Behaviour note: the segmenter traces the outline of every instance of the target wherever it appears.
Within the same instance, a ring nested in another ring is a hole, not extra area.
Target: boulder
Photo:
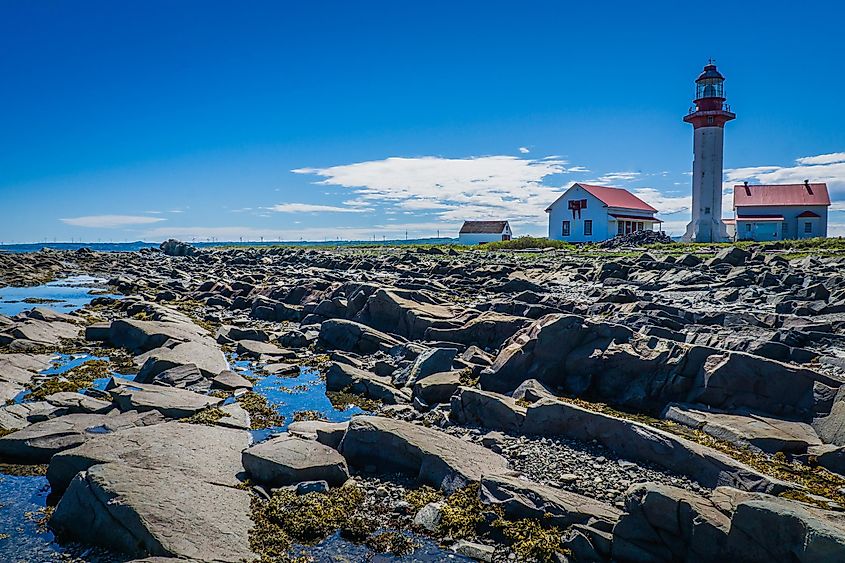
[[[172,469],[205,481],[235,487],[241,481],[236,477],[244,471],[240,454],[249,445],[251,438],[249,432],[213,426],[197,425],[178,422],[168,422],[152,426],[124,429],[111,434],[95,435],[81,446],[56,454],[50,461],[47,477],[53,491],[59,492],[65,489],[76,474],[98,464],[113,463],[145,469]]]
[[[190,388],[196,389],[201,388],[208,389],[210,384],[203,374],[195,364],[185,364],[176,366],[165,370],[157,374],[153,375],[152,370],[148,370],[143,373],[139,372],[133,380],[136,383],[150,384],[154,383],[160,385],[172,387],[177,387],[181,389]]]
[[[747,561],[766,563],[777,561],[792,561],[800,563],[833,563],[845,560],[845,519],[842,514],[818,509],[792,501],[776,497],[767,496],[763,498],[755,498],[739,503],[733,515],[726,545],[726,557],[722,560]]]
[[[328,319],[321,324],[318,340],[319,345],[330,350],[340,350],[363,354],[372,354],[379,351],[387,352],[391,348],[398,345],[402,342],[394,337],[360,323],[339,319]]]
[[[58,392],[45,397],[46,402],[67,414],[102,414],[114,407],[110,402],[99,399],[77,392]]]
[[[326,391],[347,391],[381,401],[387,404],[407,403],[409,399],[408,394],[394,387],[390,378],[386,377],[380,377],[372,373],[342,363],[333,363],[326,374]]]
[[[170,322],[129,319],[119,319],[112,321],[109,331],[109,341],[115,346],[129,349],[136,353],[148,351],[162,346],[169,340],[174,340],[180,342],[203,340],[208,339],[206,331],[193,323],[185,322]]]
[[[335,423],[317,420],[310,420],[306,421],[299,421],[289,424],[287,431],[290,435],[305,439],[314,440],[331,448],[337,449],[348,427],[348,422],[339,422]]]
[[[426,330],[425,335],[426,340],[440,340],[493,349],[499,349],[506,340],[510,338],[517,332],[531,322],[528,318],[490,311],[486,311],[455,328],[437,328],[433,327]]]
[[[198,249],[189,244],[173,239],[169,239],[161,243],[159,247],[161,251],[167,256],[178,257],[193,256],[198,253]]]
[[[144,469],[113,463],[91,466],[74,478],[50,519],[50,526],[60,538],[104,547],[115,551],[137,556],[152,555],[193,559],[201,561],[237,562],[254,557],[249,548],[249,531],[252,526],[250,515],[250,496],[248,492],[231,487],[199,480],[182,472],[164,468]]]
[[[428,328],[441,328],[456,327],[460,325],[454,320],[455,314],[450,308],[437,302],[426,294],[418,291],[381,288],[371,295],[356,316],[355,320],[382,331],[398,334],[411,339],[423,339]]]
[[[663,415],[665,419],[697,429],[720,440],[726,441],[742,447],[750,446],[768,453],[784,452],[793,453],[805,453],[810,446],[821,445],[821,441],[810,424],[758,415],[747,411],[742,414],[692,408],[691,406],[673,404],[668,407]]]
[[[223,370],[211,380],[211,389],[219,389],[229,391],[233,391],[237,389],[252,389],[253,385],[251,382],[242,376],[230,370]]]
[[[394,419],[372,416],[355,416],[351,421],[339,449],[350,465],[362,468],[371,467],[379,473],[397,472],[407,474],[423,482],[447,491],[453,491],[471,482],[479,482],[482,475],[493,475],[507,471],[507,460],[485,448],[437,430]]]
[[[415,358],[412,364],[398,374],[394,379],[395,384],[401,386],[407,386],[411,387],[419,380],[435,373],[445,372],[450,370],[458,350],[451,348],[432,348],[424,351]]]
[[[316,441],[303,439],[288,434],[284,434],[251,447],[243,452],[242,462],[245,468],[255,481],[274,487],[296,484],[305,481],[325,481],[332,486],[342,485],[350,476],[344,458],[335,450]]]
[[[93,414],[71,414],[38,422],[0,438],[0,459],[7,463],[47,463],[58,452],[79,446],[88,440],[127,428],[157,424],[163,420],[159,413],[143,413],[131,412],[115,415]]]
[[[419,397],[428,404],[432,405],[438,403],[447,403],[452,395],[460,386],[461,371],[456,370],[432,374],[424,378],[417,380],[413,388],[413,397]]]
[[[163,371],[176,367],[193,364],[205,378],[212,378],[229,367],[224,355],[215,345],[207,345],[212,341],[198,342],[192,341],[190,342],[176,343],[172,347],[168,345],[153,349],[136,357],[136,362],[142,364],[137,377],[141,381],[150,381]]]
[[[191,416],[206,408],[222,405],[224,399],[217,397],[196,393],[188,390],[171,387],[138,383],[113,377],[109,382],[106,387],[117,407],[124,411],[135,411],[144,412],[154,410],[169,418],[183,418]]]
[[[237,343],[236,352],[239,356],[255,359],[294,359],[297,355],[290,350],[286,350],[268,342],[263,342],[256,340],[242,340]]]
[[[705,498],[675,487],[649,483],[634,486],[625,493],[625,511],[613,529],[612,558],[621,563],[648,561],[669,563],[678,561],[695,562],[720,562],[726,560],[724,549],[728,532],[731,526],[730,519]]]
[[[564,529],[573,524],[591,524],[609,531],[620,517],[621,512],[608,504],[575,493],[525,480],[518,477],[505,475],[485,475],[481,481],[480,497],[483,503],[502,507],[508,519],[517,519],[528,518],[537,519]]]

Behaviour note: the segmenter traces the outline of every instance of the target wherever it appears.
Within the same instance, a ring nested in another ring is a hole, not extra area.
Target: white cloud
[[[288,203],[284,204],[278,204],[268,208],[269,210],[282,213],[299,213],[320,212],[343,213],[360,213],[372,211],[370,208],[357,208],[337,206],[298,203]]]
[[[339,186],[353,190],[357,200],[403,210],[434,211],[442,221],[461,221],[465,219],[498,218],[541,224],[545,222],[544,210],[563,190],[542,184],[545,177],[566,172],[566,162],[556,157],[537,160],[506,156],[488,156],[472,158],[451,158],[433,157],[403,158],[397,157],[324,168],[303,168],[292,171],[298,174],[311,174],[323,177],[317,184]]]
[[[612,184],[616,182],[623,182],[632,181],[638,178],[641,174],[638,172],[612,172],[596,178],[596,182],[603,184]]]
[[[519,147],[518,151],[522,154],[526,154],[530,153],[530,150],[526,147]]]
[[[830,164],[842,162],[845,162],[845,152],[837,152],[814,156],[798,158],[796,161],[799,165],[817,165]]]
[[[114,228],[135,225],[151,224],[164,221],[164,218],[144,216],[120,215],[95,215],[59,219],[64,223],[74,226],[92,228]]]

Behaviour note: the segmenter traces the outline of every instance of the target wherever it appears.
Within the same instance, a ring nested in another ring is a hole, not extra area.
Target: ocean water
[[[295,247],[300,246],[324,246],[329,247],[367,245],[373,244],[390,246],[405,245],[444,244],[456,244],[459,240],[455,238],[424,238],[420,239],[371,241],[366,240],[354,241],[260,241],[217,241],[213,242],[205,241],[187,242],[199,248],[210,248],[235,245],[254,247],[264,247],[282,245]],[[132,252],[147,248],[158,248],[160,243],[155,243],[140,241],[113,243],[90,242],[86,243],[48,242],[40,243],[0,244],[0,252],[19,253],[27,253],[36,252],[45,249],[74,251],[84,248],[100,252]]]
[[[68,313],[81,308],[97,297],[102,296],[106,280],[84,275],[57,280],[43,285],[28,287],[14,287],[10,286],[0,287],[0,314],[10,316],[35,307],[43,307],[64,313]],[[25,302],[27,298],[49,301],[42,303]],[[110,293],[110,297],[120,297]]]

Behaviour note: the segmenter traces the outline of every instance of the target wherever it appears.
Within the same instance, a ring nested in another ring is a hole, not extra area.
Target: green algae
[[[294,422],[307,421],[327,421],[326,417],[318,411],[314,410],[303,410],[294,412],[292,417]]]
[[[213,426],[217,424],[222,418],[230,416],[218,407],[210,407],[200,411],[189,417],[180,420],[180,422],[194,424]]]
[[[356,406],[367,412],[375,412],[381,407],[381,402],[352,393],[347,390],[342,391],[327,391],[326,395],[335,409],[340,410],[345,410],[352,406]]]
[[[365,540],[365,545],[371,549],[379,553],[385,553],[397,556],[403,556],[412,553],[416,548],[418,544],[409,537],[397,531],[386,531],[374,534]]]
[[[275,491],[269,501],[253,497],[251,502],[252,516],[254,524],[249,536],[251,549],[260,556],[260,561],[291,561],[288,553],[294,542],[309,545],[319,542],[339,529],[349,529],[356,511],[361,507],[365,497],[364,492],[356,485],[346,485],[326,493],[313,492],[298,496],[294,492],[284,489]]]
[[[405,496],[405,500],[413,507],[415,511],[418,511],[426,505],[443,499],[443,495],[439,491],[428,485],[424,485],[418,488],[406,491]]]
[[[492,526],[500,530],[511,546],[519,561],[550,561],[554,559],[556,553],[568,553],[561,545],[563,531],[553,526],[545,526],[537,519],[521,519],[512,521],[499,518],[493,522]]]
[[[252,430],[258,430],[284,425],[284,417],[277,412],[269,403],[265,397],[252,391],[248,391],[235,399],[250,415]]]
[[[95,379],[107,377],[111,375],[110,363],[105,360],[89,360],[63,374],[53,376],[47,379],[32,382],[27,386],[32,390],[27,399],[41,400],[50,395],[60,392],[76,392],[91,387]]]

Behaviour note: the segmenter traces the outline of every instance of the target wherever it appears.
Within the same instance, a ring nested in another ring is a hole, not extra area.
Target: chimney
[[[749,197],[751,196],[751,192],[748,183],[748,181],[744,181],[744,187],[746,192],[746,196]]]
[[[811,185],[810,187],[809,181],[810,180],[806,179],[804,181],[804,186],[806,189],[809,195],[813,195],[813,191]]]

